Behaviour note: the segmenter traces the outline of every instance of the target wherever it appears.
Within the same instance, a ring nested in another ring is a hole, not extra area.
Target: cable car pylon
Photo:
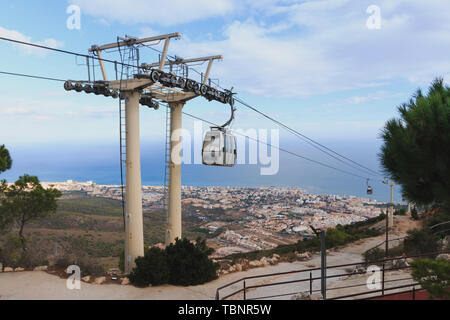
[[[187,101],[202,96],[210,101],[216,101],[230,105],[234,114],[234,99],[230,90],[221,91],[209,85],[208,82],[212,65],[215,60],[221,60],[222,56],[213,56],[190,59],[178,58],[174,60],[167,60],[167,53],[171,39],[180,37],[181,33],[173,33],[164,35],[140,39],[128,36],[119,39],[115,42],[101,46],[94,45],[88,50],[98,61],[102,72],[103,80],[91,80],[89,57],[86,57],[88,69],[88,81],[67,80],[63,87],[68,91],[73,90],[77,92],[92,93],[125,100],[125,142],[126,147],[125,156],[126,187],[125,196],[125,273],[129,274],[135,266],[135,258],[144,255],[141,172],[140,151],[139,105],[145,105],[156,110],[160,107],[157,101],[167,103],[170,109],[170,154],[168,164],[168,206],[166,236],[166,245],[174,243],[176,239],[182,237],[181,210],[181,160],[181,148],[175,149],[181,142],[182,110]],[[132,64],[121,63],[122,69],[120,80],[117,74],[117,62],[115,62],[116,80],[108,80],[106,68],[104,62],[112,62],[102,58],[102,52],[112,49],[118,49],[123,60],[121,50],[129,50],[128,58],[132,60]],[[149,42],[160,42],[164,40],[164,48],[158,63],[139,65],[139,47]],[[207,68],[201,82],[187,78],[187,73],[179,76],[172,72],[173,65],[182,65],[188,68],[188,63],[208,62]],[[126,64],[126,79],[123,79],[123,68]],[[166,66],[170,66],[170,72],[165,71]]]

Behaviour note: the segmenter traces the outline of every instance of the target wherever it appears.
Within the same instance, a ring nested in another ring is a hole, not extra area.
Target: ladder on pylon
[[[120,135],[120,162],[121,184],[121,188],[122,208],[124,228],[126,223],[125,219],[125,202],[124,177],[124,173],[126,173],[126,129],[127,131],[126,124],[126,105],[124,100],[121,95],[119,98],[119,105]]]
[[[166,120],[165,124],[166,128],[165,147],[165,159],[164,182],[164,189],[163,202],[163,206],[166,216],[166,221],[168,225],[170,223],[168,210],[169,194],[168,185],[170,177],[170,172],[169,168],[170,162],[170,145],[171,141],[170,126],[170,114],[171,110],[168,105],[166,108]],[[170,235],[166,234],[166,238]],[[169,228],[166,228],[166,233]]]

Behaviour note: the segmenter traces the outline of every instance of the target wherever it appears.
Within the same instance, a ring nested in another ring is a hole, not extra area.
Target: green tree
[[[450,88],[443,83],[443,79],[435,79],[425,96],[419,89],[410,101],[401,105],[398,109],[400,119],[393,119],[387,122],[382,132],[382,137],[384,144],[381,149],[380,158],[382,165],[393,180],[402,186],[403,192],[407,199],[421,205],[436,204],[450,206],[450,200],[450,144]]]
[[[12,160],[10,156],[9,152],[5,147],[5,145],[0,145],[0,173],[4,172],[12,167]]]
[[[416,259],[411,263],[412,269],[412,275],[414,279],[419,282],[422,288],[426,289],[429,293],[431,298],[450,299],[450,261],[442,259],[433,260],[431,259]]]
[[[23,233],[25,225],[32,221],[44,218],[55,212],[57,208],[57,200],[61,195],[60,191],[52,188],[43,188],[36,176],[25,175],[20,177],[15,183],[9,186],[2,182],[0,198],[0,223],[5,227],[15,225],[18,229],[18,233],[21,243],[23,252],[26,252],[26,240]]]

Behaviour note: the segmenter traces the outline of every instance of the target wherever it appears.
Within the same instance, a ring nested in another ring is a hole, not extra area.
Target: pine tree
[[[450,200],[450,88],[443,83],[443,79],[435,79],[425,96],[419,89],[410,101],[401,105],[398,109],[401,118],[391,120],[387,122],[382,132],[383,145],[379,156],[387,174],[397,183],[402,185],[402,189],[407,199],[418,204],[427,205],[450,206]]]

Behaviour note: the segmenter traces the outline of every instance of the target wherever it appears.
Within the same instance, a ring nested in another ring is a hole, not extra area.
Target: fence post
[[[215,300],[219,300],[219,291],[217,288],[216,293]]]
[[[312,281],[313,283],[312,276],[312,272],[310,272],[310,296],[312,296],[313,290]]]
[[[412,295],[412,300],[415,300],[415,286],[413,286]]]
[[[321,242],[321,288],[323,300],[326,300],[326,279],[327,275],[326,258],[326,234],[324,230],[321,230],[320,234]]]
[[[384,296],[385,282],[385,262],[383,262],[382,267],[382,296]]]
[[[243,286],[243,292],[244,296],[243,300],[246,300],[246,282],[244,279]]]

